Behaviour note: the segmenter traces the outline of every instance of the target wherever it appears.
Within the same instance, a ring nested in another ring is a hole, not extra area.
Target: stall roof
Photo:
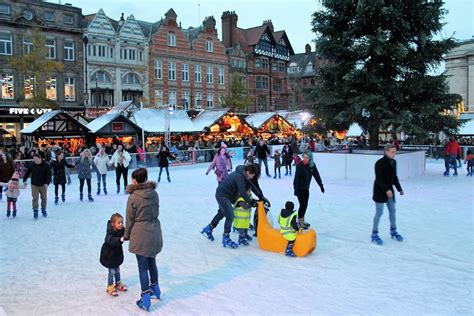
[[[353,123],[349,128],[348,132],[346,134],[347,138],[348,137],[360,136],[365,133],[363,131],[357,123]]]
[[[53,118],[58,114],[63,112],[60,110],[56,110],[48,112],[47,112],[43,114],[31,123],[30,122],[29,126],[21,130],[22,135],[23,134],[33,134],[36,130],[40,128],[47,122]]]
[[[111,122],[121,115],[121,113],[117,111],[113,111],[115,112],[110,112],[99,117],[90,122],[87,126],[91,131],[92,133],[96,133],[97,132],[109,123]]]
[[[305,111],[297,111],[293,112],[286,112],[285,116],[283,111],[279,114],[284,117],[287,121],[293,125],[298,129],[300,129],[309,123],[311,119],[314,115],[309,112]]]
[[[144,109],[142,110],[138,110],[133,113],[131,118],[134,122],[134,123],[143,128],[146,132],[151,133],[165,133],[165,115],[164,111],[168,111],[169,110],[151,109]],[[174,133],[183,132],[194,132],[201,131],[193,123],[185,110],[173,110],[170,116],[170,131]]]
[[[461,126],[458,133],[460,135],[474,135],[474,119],[470,119]]]
[[[262,112],[258,113],[250,114],[250,115],[246,117],[246,121],[252,126],[257,129],[261,127],[264,123],[271,119],[273,116],[278,115],[278,113],[272,112]]]
[[[192,121],[192,122],[199,131],[204,131],[206,127],[210,127],[217,122],[220,118],[224,116],[228,113],[228,109],[224,109],[220,110],[205,110],[200,112]]]
[[[127,110],[133,105],[132,109],[134,110],[135,109],[135,105],[132,103],[135,102],[131,100],[127,101],[123,101],[112,107],[112,108],[109,112],[109,113],[112,112],[122,113]]]

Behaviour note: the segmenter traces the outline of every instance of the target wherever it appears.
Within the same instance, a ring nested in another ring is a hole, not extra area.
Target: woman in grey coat
[[[147,310],[151,307],[151,295],[160,300],[161,293],[158,281],[158,271],[155,256],[160,253],[163,245],[161,225],[159,219],[159,199],[156,190],[156,182],[151,182],[147,181],[147,170],[144,168],[139,168],[132,173],[132,184],[127,187],[127,191],[130,195],[127,202],[126,219],[126,227],[124,239],[130,241],[129,246],[129,251],[135,254],[137,258],[141,288],[142,292],[141,297],[137,302],[138,307]]]
[[[94,201],[91,194],[91,185],[92,171],[93,169],[96,173],[100,173],[94,162],[92,156],[90,149],[85,149],[81,154],[81,158],[79,158],[75,164],[77,168],[78,177],[80,182],[80,200],[83,201],[83,192],[84,182],[88,183],[87,184],[88,192],[88,198],[90,202]]]

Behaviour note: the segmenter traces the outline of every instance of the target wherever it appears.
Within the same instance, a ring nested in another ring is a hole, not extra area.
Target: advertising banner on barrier
[[[227,148],[227,150],[229,154],[232,158],[233,159],[239,160],[243,160],[244,158],[244,154],[242,146],[237,148]]]

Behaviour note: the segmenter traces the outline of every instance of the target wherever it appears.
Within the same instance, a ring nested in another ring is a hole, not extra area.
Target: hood
[[[156,182],[152,181],[146,181],[148,182],[138,184],[134,184],[128,185],[126,191],[131,194],[136,194],[141,197],[144,198],[151,198],[150,191],[155,191],[155,190],[157,186]]]
[[[235,172],[242,174],[244,174],[245,167],[244,165],[240,165],[236,167]]]

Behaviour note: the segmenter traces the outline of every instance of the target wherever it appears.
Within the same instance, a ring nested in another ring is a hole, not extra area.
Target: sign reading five
[[[9,111],[10,114],[17,115],[34,115],[38,114],[39,115],[52,111],[52,109],[44,108],[10,108]]]

